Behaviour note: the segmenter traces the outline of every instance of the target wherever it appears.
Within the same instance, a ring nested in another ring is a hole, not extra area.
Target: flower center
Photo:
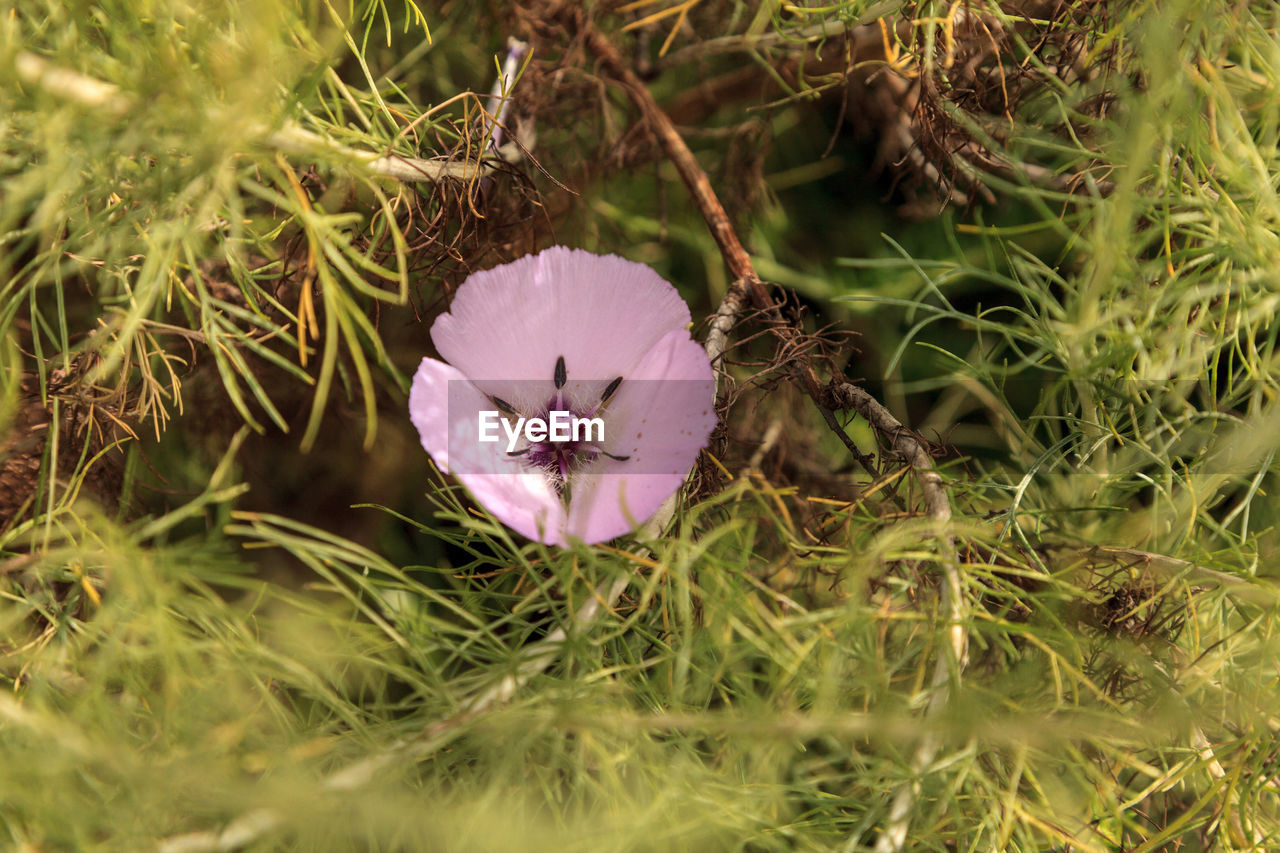
[[[552,481],[558,492],[562,490],[572,470],[595,459],[601,451],[595,443],[586,441],[571,439],[559,441],[549,439],[530,443],[524,456],[527,465],[542,469],[552,477]],[[541,414],[544,420],[549,418],[551,411],[567,411],[563,409],[552,409],[550,402]],[[574,417],[578,417],[579,413],[569,410]]]
[[[592,440],[591,431],[587,430],[585,437],[578,437],[576,430],[570,438],[557,440],[549,436],[545,440],[531,441],[523,448],[508,452],[509,456],[519,458],[527,467],[539,470],[546,474],[557,494],[567,500],[570,477],[577,470],[589,464],[602,455],[618,461],[625,461],[631,457],[611,454],[600,446],[604,439],[604,430],[598,431],[600,441]],[[621,375],[606,385],[599,401],[588,411],[580,411],[567,404],[563,391],[568,375],[564,357],[559,356],[553,372],[553,381],[556,391],[536,415],[545,422],[549,422],[553,413],[568,412],[571,421],[597,419],[622,382]],[[519,416],[513,406],[498,398],[490,398],[503,413]]]

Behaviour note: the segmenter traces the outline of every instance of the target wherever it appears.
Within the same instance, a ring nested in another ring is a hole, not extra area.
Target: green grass
[[[803,11],[708,0],[692,5],[651,88],[667,104],[720,73],[767,66],[763,86],[681,124],[768,276],[800,293],[810,326],[841,323],[862,333],[839,349],[837,363],[938,446],[954,517],[944,530],[926,518],[916,479],[887,454],[873,482],[780,373],[756,375],[775,356],[762,336],[739,349],[722,487],[685,501],[664,538],[560,550],[522,541],[433,471],[404,415],[406,378],[429,348],[428,324],[464,270],[555,240],[648,261],[677,283],[701,319],[728,286],[715,247],[670,167],[652,161],[616,94],[601,94],[580,57],[553,80],[549,46],[536,55],[523,108],[537,113],[536,158],[480,187],[400,183],[369,174],[371,155],[476,157],[478,99],[452,96],[487,91],[515,13],[507,7],[236,3],[22,4],[0,24],[0,354],[0,679],[0,845],[18,849],[873,850],[902,791],[910,850],[1267,850],[1280,845],[1277,518],[1280,111],[1277,15],[1267,3],[1239,4],[1232,18],[1205,16],[1197,3],[1073,4],[1090,60],[1107,73],[1072,84],[1031,86],[1009,115],[993,118],[944,87],[951,124],[1008,162],[1086,178],[1070,192],[1013,167],[982,175],[996,201],[918,217],[928,190],[871,173],[877,138],[834,133],[838,105],[809,93],[836,89],[815,29],[902,15],[944,52],[950,5],[849,2]],[[963,74],[901,30],[901,70],[960,85]],[[952,658],[944,581],[951,554],[959,563],[965,660]],[[1046,62],[1021,36],[1002,47],[1006,71]],[[631,52],[620,27],[671,3],[596,21]],[[758,187],[738,148],[765,138]],[[787,44],[813,38],[803,73],[789,72]],[[671,31],[675,14],[650,24],[651,60]],[[848,432],[866,452],[879,452],[869,428],[853,419]],[[778,442],[751,463],[771,424]],[[938,746],[918,774],[921,743]]]

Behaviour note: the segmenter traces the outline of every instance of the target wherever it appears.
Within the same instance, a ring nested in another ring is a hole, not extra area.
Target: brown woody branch
[[[788,321],[757,274],[704,170],[673,124],[609,38],[592,25],[578,6],[557,0],[544,5],[544,20],[555,20],[577,35],[638,109],[683,180],[735,279],[714,315],[706,343],[713,362],[722,357],[731,330],[749,303],[759,312],[773,333],[784,342],[791,343],[803,332]],[[866,393],[846,383],[825,387],[820,383],[810,355],[801,348],[795,348],[795,376],[833,429],[860,462],[867,464],[834,418],[831,403],[849,403],[840,408],[852,408],[870,422],[917,472],[930,472],[920,477],[929,515],[939,521],[950,519],[949,504],[937,473],[933,471],[927,446]],[[856,393],[834,393],[840,388],[853,389]]]

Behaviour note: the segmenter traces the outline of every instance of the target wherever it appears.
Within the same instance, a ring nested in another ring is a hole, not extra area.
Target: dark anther
[[[555,365],[554,380],[555,387],[558,389],[562,388],[567,382],[567,374],[564,356],[559,356]]]
[[[631,457],[628,455],[615,455],[603,450],[602,451],[603,454],[616,461],[628,461]]]
[[[602,405],[608,401],[616,391],[622,381],[623,377],[619,376],[610,382],[606,387],[602,395],[601,402]]]
[[[507,451],[507,455],[510,457],[516,457],[521,456],[529,452],[532,446],[527,446],[519,450]]]
[[[490,399],[497,408],[502,412],[509,415],[518,416],[518,413],[515,411],[513,406],[497,396],[490,396]]]

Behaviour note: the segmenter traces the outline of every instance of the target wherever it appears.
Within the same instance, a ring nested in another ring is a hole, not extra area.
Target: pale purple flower
[[[712,369],[705,351],[689,336],[690,311],[673,287],[644,264],[557,246],[471,276],[459,288],[451,306],[432,326],[431,337],[444,362],[425,357],[413,379],[409,412],[426,449],[442,470],[453,474],[495,517],[525,536],[549,544],[566,545],[571,538],[594,544],[635,530],[679,488],[716,423]],[[584,435],[577,441],[520,441],[511,451],[504,431],[520,418],[546,418],[554,410],[603,421],[603,440]],[[497,410],[505,421],[500,442],[484,443],[477,439],[483,412]]]

